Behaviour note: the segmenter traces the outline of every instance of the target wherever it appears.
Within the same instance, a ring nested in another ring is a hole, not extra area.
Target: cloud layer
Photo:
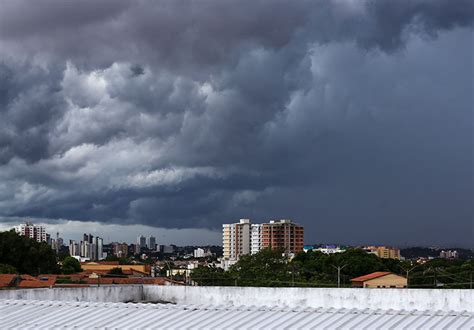
[[[422,234],[426,244],[472,243],[473,195],[472,169],[473,9],[472,1],[238,1],[135,1],[69,2],[45,1],[0,1],[0,216],[6,221],[13,218],[70,219],[120,224],[138,224],[169,228],[219,228],[221,224],[244,216],[260,220],[278,217],[292,217],[306,226],[306,241],[382,242],[417,243]]]

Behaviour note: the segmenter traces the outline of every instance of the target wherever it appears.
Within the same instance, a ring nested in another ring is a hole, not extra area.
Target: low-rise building
[[[86,272],[107,272],[114,268],[119,268],[123,271],[136,271],[150,276],[151,270],[150,265],[136,264],[125,265],[121,265],[117,262],[86,262],[81,264],[81,268]]]
[[[442,250],[440,253],[440,258],[447,259],[458,259],[459,257],[458,251],[456,250]]]
[[[407,280],[405,277],[389,272],[375,272],[370,274],[351,279],[352,285],[353,287],[374,288],[407,288]]]
[[[346,248],[335,245],[327,245],[318,247],[310,246],[304,246],[303,250],[304,252],[313,251],[318,251],[322,253],[327,254],[341,253],[346,251]]]
[[[367,253],[371,253],[376,255],[380,258],[391,259],[396,259],[400,260],[401,258],[400,253],[400,249],[392,247],[382,246],[366,246],[368,247],[364,247],[364,249]]]
[[[202,258],[207,257],[212,255],[211,251],[208,249],[196,248],[193,252],[194,259],[195,258]]]
[[[113,254],[118,257],[120,258],[124,258],[128,256],[128,244],[126,243],[119,243],[116,242],[112,243]]]

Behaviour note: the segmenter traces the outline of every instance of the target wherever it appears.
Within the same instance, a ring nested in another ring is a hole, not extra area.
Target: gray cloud
[[[107,223],[140,224],[171,228],[219,228],[221,223],[246,216],[261,220],[273,217],[291,217],[307,227],[307,240],[371,241],[375,238],[393,242],[416,242],[422,230],[427,238],[426,244],[459,242],[468,245],[472,237],[472,74],[466,67],[472,66],[472,34],[473,10],[471,1],[421,1],[329,1],[314,2],[260,1],[226,2],[126,1],[65,3],[53,1],[31,2],[0,2],[0,218],[31,217],[46,219],[77,219]],[[401,228],[387,233],[379,223],[399,223]],[[340,232],[342,226],[352,235]]]

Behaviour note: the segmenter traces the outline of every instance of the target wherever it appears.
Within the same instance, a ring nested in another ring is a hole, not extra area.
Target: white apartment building
[[[237,259],[243,255],[249,254],[251,249],[251,224],[249,219],[240,219],[239,223],[227,224],[223,224],[223,255],[224,259]]]
[[[251,224],[251,254],[255,254],[257,253],[261,250],[262,246],[263,225],[261,224]]]
[[[92,260],[96,260],[96,254],[95,256],[96,247],[94,243],[90,243],[86,241],[81,241],[80,250],[81,257],[85,259]]]
[[[19,235],[28,237],[37,241],[38,242],[47,242],[47,236],[46,232],[45,227],[37,225],[34,225],[34,224],[30,222],[26,222],[25,224],[21,224],[17,226],[14,227],[16,233],[20,234]]]
[[[69,252],[71,256],[79,256],[80,258],[80,244],[73,240],[70,240],[69,243]]]
[[[153,236],[149,236],[147,240],[147,246],[149,250],[155,251],[156,249],[156,238]]]
[[[104,253],[103,250],[103,239],[99,237],[96,236],[95,239],[95,254],[96,260],[101,260],[105,259]]]

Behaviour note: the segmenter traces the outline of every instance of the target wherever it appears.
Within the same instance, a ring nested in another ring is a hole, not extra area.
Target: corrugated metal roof
[[[135,329],[139,328],[196,329],[320,329],[326,328],[337,329],[412,329],[416,328],[445,329],[469,329],[474,327],[474,314],[467,312],[433,311],[403,311],[387,310],[316,308],[294,309],[266,306],[230,306],[151,304],[118,303],[73,302],[21,300],[0,300],[0,329],[49,329],[53,328],[100,329]]]

